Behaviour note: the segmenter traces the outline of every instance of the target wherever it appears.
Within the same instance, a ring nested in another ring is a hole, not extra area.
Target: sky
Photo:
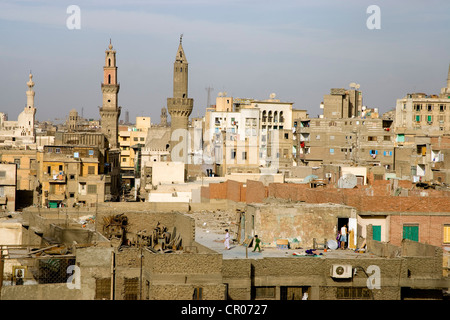
[[[400,0],[396,1],[366,0],[269,1],[265,0],[67,0],[1,0],[0,5],[0,111],[8,114],[10,120],[15,120],[25,106],[28,75],[31,69],[34,81],[36,116],[37,121],[65,119],[73,108],[86,118],[100,119],[98,107],[102,104],[101,86],[105,54],[110,38],[117,53],[118,79],[120,83],[119,100],[123,121],[127,110],[131,121],[137,116],[150,116],[153,123],[159,123],[161,110],[172,95],[173,65],[181,34],[183,34],[183,46],[189,65],[189,97],[194,99],[193,117],[203,116],[207,103],[207,87],[211,88],[211,104],[220,91],[236,98],[268,99],[272,92],[283,102],[292,102],[295,109],[307,110],[311,118],[321,114],[320,103],[331,88],[348,88],[352,81],[360,85],[364,105],[385,112],[395,108],[396,100],[411,92],[438,93],[445,86],[450,59],[450,0]],[[79,29],[68,28],[67,21],[73,21],[73,12],[67,10],[71,4],[79,7]],[[380,29],[368,29],[367,21],[379,23]],[[372,4],[379,7],[379,15],[367,10]]]

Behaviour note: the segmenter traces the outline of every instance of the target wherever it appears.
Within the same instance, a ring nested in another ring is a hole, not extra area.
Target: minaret
[[[188,97],[188,64],[182,45],[182,34],[181,36],[174,64],[173,79],[173,98],[167,98],[168,111],[171,117],[171,138],[170,149],[172,150],[176,147],[177,153],[176,155],[172,154],[172,161],[182,161],[186,163],[187,159],[187,138],[189,117],[193,108],[193,99]],[[178,153],[180,146],[182,146],[185,152]],[[184,141],[185,145],[180,145]]]
[[[447,81],[447,89],[450,90],[450,65],[449,63],[449,67]]]
[[[27,107],[35,108],[34,107],[34,101],[35,93],[33,89],[34,85],[35,85],[32,79],[33,77],[33,76],[30,70],[29,79],[28,83],[27,81],[28,90],[26,91],[27,101]]]
[[[120,88],[120,84],[117,81],[116,51],[114,50],[110,40],[109,48],[105,52],[105,66],[103,67],[104,73],[104,78],[101,86],[103,97],[103,104],[100,108],[101,124],[101,132],[105,134],[109,143],[109,148],[118,148],[118,124],[121,111],[121,107],[118,106],[118,93]]]
[[[35,142],[35,129],[34,129],[36,109],[34,106],[34,102],[35,92],[33,88],[35,84],[32,80],[33,76],[30,70],[29,79],[27,83],[28,88],[26,92],[27,100],[27,104],[25,107],[23,112],[19,114],[18,119],[18,124],[22,131],[22,136],[26,136],[30,138],[29,142]]]
[[[441,89],[441,92],[440,97],[443,98],[450,98],[450,64],[449,66],[447,78],[447,85],[446,87]]]

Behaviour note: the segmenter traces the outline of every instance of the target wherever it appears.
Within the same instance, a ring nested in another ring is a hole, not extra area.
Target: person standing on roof
[[[341,249],[345,249],[345,245],[347,241],[347,228],[345,223],[344,225],[341,229],[341,236],[340,240],[341,244]]]
[[[254,242],[255,240],[255,244],[253,252],[255,252],[258,247],[258,251],[261,252],[260,244],[261,240],[259,239],[257,235],[256,234],[254,238],[255,238]]]
[[[225,248],[226,250],[230,250],[230,235],[227,228],[226,230],[225,228],[226,235],[225,233],[225,238],[224,242]]]

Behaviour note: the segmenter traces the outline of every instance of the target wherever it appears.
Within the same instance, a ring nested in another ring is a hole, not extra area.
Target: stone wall
[[[245,220],[246,221],[245,230],[246,236],[254,236],[256,233],[265,246],[270,246],[275,247],[277,239],[288,239],[291,244],[296,243],[304,248],[312,248],[314,238],[321,242],[325,240],[335,239],[337,231],[338,218],[350,218],[354,212],[350,207],[328,204],[312,205],[299,203],[297,204],[285,204],[278,202],[261,205],[248,205]],[[251,225],[254,220],[254,226]]]

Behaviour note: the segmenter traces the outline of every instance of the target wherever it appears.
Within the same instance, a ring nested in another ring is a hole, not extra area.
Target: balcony
[[[67,179],[66,175],[62,172],[61,172],[57,174],[48,175],[48,182],[51,183],[66,183],[66,179]]]
[[[65,194],[55,194],[49,193],[48,196],[48,200],[51,201],[63,201],[65,198]]]

